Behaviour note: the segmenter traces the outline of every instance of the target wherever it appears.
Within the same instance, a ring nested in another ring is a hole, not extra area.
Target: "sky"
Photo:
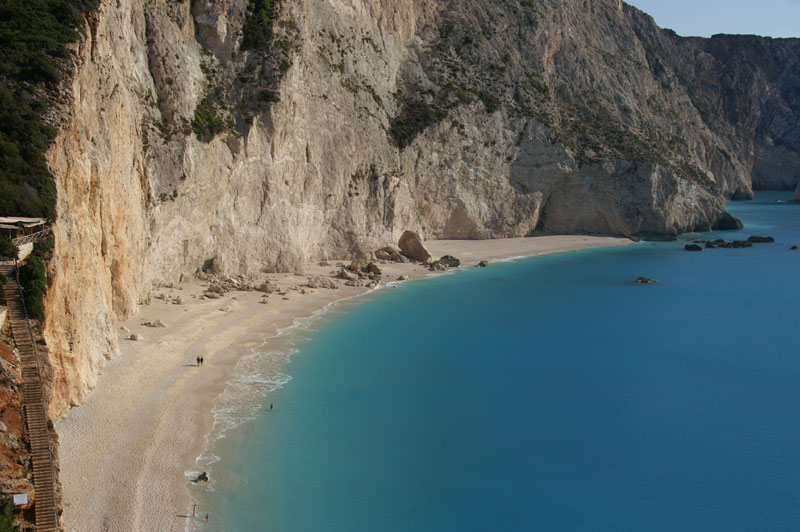
[[[751,34],[775,37],[800,37],[800,0],[624,0],[628,3],[651,15],[660,27],[672,29],[682,36],[698,36],[707,37],[717,33],[742,34]]]

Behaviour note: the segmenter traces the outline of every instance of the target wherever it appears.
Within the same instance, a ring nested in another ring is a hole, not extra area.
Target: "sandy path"
[[[121,340],[122,355],[108,364],[95,389],[82,407],[72,409],[57,425],[60,443],[61,478],[64,490],[64,522],[69,532],[121,532],[184,531],[187,522],[186,513],[191,513],[185,471],[193,468],[213,423],[211,412],[215,398],[222,392],[238,359],[281,329],[335,301],[364,293],[366,289],[348,287],[295,291],[293,287],[305,285],[308,275],[328,274],[333,268],[314,266],[303,276],[280,274],[270,276],[287,292],[287,299],[272,293],[267,304],[261,304],[261,292],[231,292],[217,300],[197,299],[205,285],[190,283],[179,288],[156,290],[170,296],[181,295],[185,304],[177,305],[156,299],[128,321],[117,324],[143,336],[141,341]],[[557,236],[479,241],[433,241],[425,243],[434,257],[450,254],[460,258],[463,266],[472,266],[484,259],[491,261],[577,249],[629,244],[625,239],[579,236]],[[430,274],[420,266],[409,264],[383,264],[384,280],[393,280],[404,274],[417,279]],[[154,329],[141,324],[161,319],[168,327]],[[195,367],[195,356],[204,355],[204,367]],[[131,333],[120,331],[120,338]]]

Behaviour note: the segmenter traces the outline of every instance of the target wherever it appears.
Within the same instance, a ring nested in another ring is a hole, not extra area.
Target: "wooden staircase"
[[[23,382],[23,403],[28,434],[31,447],[33,470],[35,525],[36,532],[58,532],[58,523],[55,490],[55,475],[52,450],[50,440],[38,358],[31,329],[28,322],[23,300],[16,278],[12,275],[13,265],[0,264],[0,270],[7,278],[4,288],[8,307],[8,317],[20,360]]]

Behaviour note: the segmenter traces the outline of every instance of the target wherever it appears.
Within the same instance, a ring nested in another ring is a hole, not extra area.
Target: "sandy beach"
[[[336,301],[364,294],[367,288],[346,287],[340,279],[338,289],[313,289],[305,287],[311,275],[330,275],[337,261],[329,261],[331,266],[312,266],[301,275],[272,273],[268,278],[286,295],[270,294],[264,305],[262,292],[229,292],[218,299],[203,299],[201,295],[209,283],[199,281],[153,291],[165,298],[155,298],[134,317],[118,324],[122,355],[110,361],[85,404],[72,410],[56,425],[60,442],[61,479],[64,492],[64,523],[67,530],[76,532],[115,531],[184,531],[191,516],[191,504],[185,471],[196,468],[196,459],[202,452],[213,424],[212,407],[231,376],[237,361],[277,332]],[[432,241],[424,243],[435,259],[446,254],[460,258],[463,267],[472,267],[482,260],[494,261],[588,248],[631,244],[631,240],[607,237],[570,236],[543,237],[477,241]],[[432,275],[428,270],[416,264],[380,263],[385,283],[406,274],[412,280]],[[165,327],[150,327],[143,324],[161,320]],[[204,367],[196,367],[196,356],[204,356]],[[138,341],[124,339],[133,333],[142,336]],[[205,514],[198,508],[198,519]],[[182,303],[173,302],[179,295]]]

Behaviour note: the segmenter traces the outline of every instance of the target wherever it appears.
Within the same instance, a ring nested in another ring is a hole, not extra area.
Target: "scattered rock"
[[[173,299],[172,303],[176,305],[180,305],[183,304],[183,298],[180,296],[178,296]]]
[[[705,247],[711,249],[723,247],[728,243],[723,239],[717,239],[713,241],[708,241],[705,243]]]
[[[326,261],[321,261],[317,264],[321,267],[328,267],[331,265]]]
[[[124,333],[130,333],[130,331],[127,327],[123,326],[119,329]]]
[[[439,259],[439,262],[443,264],[449,268],[455,268],[460,266],[460,260],[454,257],[449,255],[445,255]]]
[[[447,266],[439,261],[435,261],[431,263],[430,262],[429,269],[431,271],[445,271],[447,270]]]
[[[392,256],[389,252],[382,250],[378,250],[375,252],[375,256],[377,260],[389,261],[390,263],[392,260]]]
[[[307,287],[312,288],[319,288],[334,289],[338,289],[338,284],[332,279],[326,277],[320,276],[313,276],[308,279]]]
[[[354,273],[354,272],[347,268],[341,268],[338,273],[338,277],[349,281],[359,280],[358,274]]]
[[[382,274],[381,270],[377,264],[373,262],[370,262],[366,267],[366,271],[370,274],[378,275],[378,276]]]
[[[684,249],[688,251],[702,251],[702,247],[696,244],[687,244]]]
[[[268,294],[274,292],[274,288],[272,284],[268,281],[265,281],[254,288],[257,291]]]
[[[153,322],[145,322],[141,324],[144,326],[155,328],[162,328],[166,327],[166,326],[163,321],[159,320],[157,320]]]
[[[410,277],[407,275],[400,275],[397,280],[400,281],[406,281],[410,280]]]
[[[208,482],[209,478],[207,472],[202,472],[196,477],[195,482]]]
[[[797,245],[794,245],[789,249],[797,251],[799,249]]]
[[[757,236],[753,235],[755,236],[750,236],[747,240],[752,243],[771,243],[776,242],[774,238],[770,236]]]
[[[348,267],[348,269],[354,272],[358,273],[362,272],[366,272],[366,268],[368,263],[363,259],[353,259]]]
[[[408,259],[403,255],[399,249],[392,246],[385,246],[374,253],[377,260],[384,260],[384,261],[400,263],[408,262]]]
[[[487,260],[481,260],[478,264],[479,267],[487,267],[489,264]]]
[[[738,240],[734,241],[726,244],[725,247],[728,248],[738,249],[739,248],[746,248],[753,247],[753,243],[748,241]]]
[[[403,255],[413,260],[424,262],[430,260],[431,256],[427,249],[424,246],[418,234],[415,232],[406,230],[402,235],[399,241],[399,247]]]
[[[221,295],[224,295],[227,291],[226,287],[223,285],[219,283],[213,283],[208,287],[207,291]]]
[[[134,341],[138,341],[143,340],[143,339],[142,335],[134,333],[135,334],[131,334],[128,336],[128,340]]]
[[[645,277],[640,277],[635,280],[639,284],[653,284],[659,282],[656,280]]]

